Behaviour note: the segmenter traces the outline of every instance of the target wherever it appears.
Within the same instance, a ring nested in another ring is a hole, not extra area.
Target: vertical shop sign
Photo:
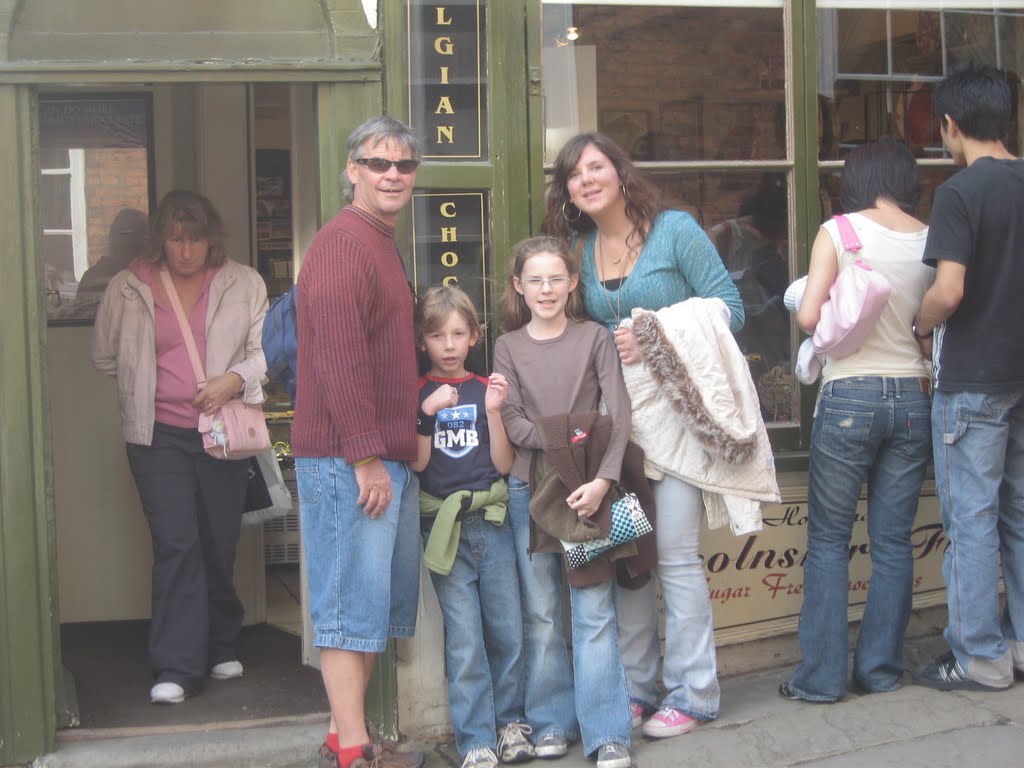
[[[407,5],[409,122],[423,140],[423,158],[478,160],[486,158],[485,91],[485,18],[486,4],[484,0],[446,0],[442,2],[422,0],[407,0]]]
[[[431,285],[452,285],[463,289],[472,299],[483,321],[491,312],[488,279],[489,256],[487,252],[486,223],[488,214],[486,194],[482,192],[449,191],[414,193],[412,202],[413,212],[413,279],[415,291],[419,294]]]

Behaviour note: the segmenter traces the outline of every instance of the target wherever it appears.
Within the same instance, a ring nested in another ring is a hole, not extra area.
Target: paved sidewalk
[[[722,682],[722,711],[718,719],[682,736],[659,741],[644,739],[637,730],[632,750],[636,768],[717,768],[781,768],[785,766],[903,768],[972,768],[1017,768],[1024,764],[1024,683],[1002,693],[944,693],[908,684],[895,692],[865,696],[851,695],[840,704],[820,705],[782,700],[775,690],[793,669],[788,657],[783,667],[725,677]],[[214,730],[98,740],[62,739],[57,752],[37,759],[36,768],[316,768],[315,753],[324,736],[322,717],[315,720],[270,727]],[[941,638],[933,635],[908,642],[908,660],[914,663],[927,660],[946,648]],[[428,751],[427,768],[459,768],[459,758],[450,744],[423,744]],[[551,763],[549,768],[593,768],[577,745],[566,758]],[[791,649],[795,641],[790,637],[784,644]]]

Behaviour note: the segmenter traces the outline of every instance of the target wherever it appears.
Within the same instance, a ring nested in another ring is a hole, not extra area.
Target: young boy
[[[466,293],[455,287],[433,287],[421,298],[417,311],[417,340],[430,359],[429,373],[420,380],[419,451],[412,468],[420,474],[424,555],[444,617],[449,704],[458,749],[464,757],[463,768],[495,768],[499,761],[510,763],[532,759],[534,753],[525,723],[522,660],[523,633],[514,542],[506,515],[507,487],[504,477],[513,462],[513,449],[505,433],[500,412],[507,393],[507,381],[497,373],[487,379],[470,374],[465,367],[466,357],[482,335],[475,308]]]

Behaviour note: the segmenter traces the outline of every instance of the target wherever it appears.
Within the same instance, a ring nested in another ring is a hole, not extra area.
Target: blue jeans
[[[514,542],[509,520],[497,527],[474,511],[462,519],[459,545],[451,572],[447,575],[430,573],[444,619],[449,705],[458,749],[464,757],[472,749],[482,747],[496,749],[496,728],[515,721],[524,722],[523,630]],[[433,520],[426,520],[423,527],[424,543],[429,535]]]
[[[583,742],[584,754],[591,755],[607,742],[630,746],[631,722],[627,685],[618,646],[613,580],[586,587],[570,587],[576,710]]]
[[[1013,682],[1013,666],[1024,672],[1024,461],[1024,387],[1008,393],[935,392],[932,417],[936,483],[943,522],[949,541],[942,568],[947,588],[949,615],[945,637],[961,666],[972,680],[1000,688]],[[998,587],[1001,557],[1007,609],[1001,617]]]
[[[699,549],[701,530],[705,513],[701,489],[671,475],[652,483],[657,513],[655,532],[658,551],[657,574],[663,597],[666,639],[663,672],[666,695],[661,697],[658,678],[660,647],[655,583],[653,579],[639,591],[617,587],[616,604],[618,615],[620,647],[629,682],[631,700],[647,708],[672,707],[697,720],[706,721],[717,717],[720,704],[712,610],[707,582]]]
[[[311,614],[314,627],[314,646],[368,653],[384,652],[388,638],[413,636],[418,605],[420,562],[418,479],[405,462],[383,461],[392,481],[392,500],[385,513],[371,520],[357,503],[359,491],[353,468],[339,458],[296,458],[296,475],[300,509],[300,525],[307,567]]]
[[[799,640],[802,659],[790,683],[806,700],[835,701],[846,693],[848,669],[848,610],[850,543],[861,486],[868,482],[868,528],[872,573],[854,657],[854,679],[865,691],[878,692],[896,689],[903,671],[903,639],[911,608],[913,581],[911,533],[931,447],[930,406],[927,382],[915,377],[848,377],[824,384],[812,429],[808,505],[808,547],[804,570],[804,596],[799,625]]]
[[[510,475],[508,514],[514,537],[522,606],[525,660],[525,714],[527,722],[532,728],[535,741],[550,733],[560,735],[571,741],[577,739],[577,722],[574,704],[573,681],[563,629],[562,614],[562,556],[552,553],[530,553],[529,485]]]

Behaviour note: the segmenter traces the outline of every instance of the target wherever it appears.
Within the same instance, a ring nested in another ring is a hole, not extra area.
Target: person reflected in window
[[[709,233],[740,294],[746,315],[746,325],[736,335],[742,349],[748,356],[754,356],[761,365],[760,374],[789,361],[789,318],[782,301],[789,281],[789,269],[783,254],[786,250],[787,228],[787,196],[785,175],[781,173],[764,173],[755,191],[741,205],[738,217],[718,224]]]
[[[123,432],[129,463],[151,532],[153,553],[149,655],[155,681],[149,696],[153,704],[175,704],[198,692],[207,675],[217,679],[241,678],[243,671],[237,648],[244,610],[234,586],[235,552],[246,502],[249,460],[220,460],[206,454],[198,427],[200,413],[213,413],[234,397],[256,405],[264,400],[261,382],[267,369],[261,345],[262,322],[268,306],[265,284],[257,272],[226,257],[222,219],[209,200],[191,191],[168,192],[154,216],[148,249],[110,280],[97,313],[92,342],[93,363],[98,371],[117,378]],[[197,382],[178,320],[161,277],[168,273],[191,328],[208,380]]]
[[[60,316],[78,319],[89,319],[93,317],[110,280],[144,252],[148,237],[148,218],[146,213],[136,208],[127,207],[121,209],[115,216],[110,226],[106,252],[97,262],[85,271],[78,285],[74,300]]]

